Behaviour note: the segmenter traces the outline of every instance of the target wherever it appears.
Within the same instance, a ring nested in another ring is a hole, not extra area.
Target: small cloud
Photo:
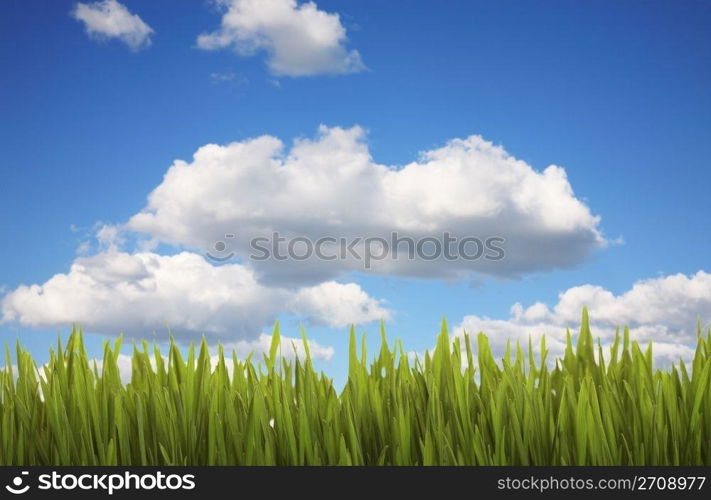
[[[134,51],[150,46],[151,42],[150,36],[155,32],[137,15],[132,13],[123,5],[115,0],[103,0],[92,3],[77,3],[71,14],[75,19],[84,23],[87,34],[92,38],[100,40],[117,39],[122,41]]]
[[[241,56],[250,56],[264,50],[268,55],[267,64],[272,74],[296,77],[320,74],[344,74],[362,71],[365,67],[357,50],[347,50],[346,45],[346,29],[342,24],[338,15],[320,10],[314,2],[298,4],[295,0],[222,0],[217,4],[225,9],[220,28],[210,33],[201,34],[197,40],[197,47],[206,50],[214,50],[232,47]]]
[[[241,340],[236,342],[223,344],[226,353],[235,352],[240,359],[246,359],[251,353],[255,360],[261,360],[263,355],[269,354],[273,336],[261,333],[258,338],[251,340]],[[282,336],[278,353],[283,358],[288,360],[295,359],[305,359],[306,353],[304,349],[303,340],[300,338]],[[330,346],[324,346],[314,341],[308,340],[309,352],[313,360],[330,361],[334,354],[334,348]],[[212,356],[211,360],[213,368],[217,364],[218,356]],[[228,366],[230,372],[232,367]]]
[[[240,85],[248,83],[248,79],[244,76],[238,73],[231,71],[225,72],[214,72],[209,74],[210,81],[214,84],[227,84]]]
[[[155,238],[144,238],[138,240],[136,244],[139,251],[144,252],[153,252],[158,247],[160,242]]]
[[[96,238],[103,249],[117,250],[125,241],[124,235],[122,233],[122,228],[116,225],[104,224],[96,231]]]
[[[92,252],[92,247],[90,241],[86,240],[81,242],[77,248],[76,253],[76,254],[82,256],[87,255]]]

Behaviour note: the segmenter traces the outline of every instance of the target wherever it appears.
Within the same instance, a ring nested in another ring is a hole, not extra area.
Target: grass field
[[[653,368],[651,347],[642,348],[621,332],[609,352],[595,345],[585,310],[575,347],[570,336],[564,357],[547,364],[544,340],[536,357],[529,344],[525,350],[516,346],[501,360],[494,360],[484,333],[471,340],[450,339],[445,325],[433,353],[416,362],[408,359],[401,342],[390,348],[383,337],[378,354],[373,361],[351,331],[349,378],[340,394],[330,379],[314,370],[310,359],[287,361],[278,356],[279,334],[276,327],[270,354],[260,364],[219,353],[219,361],[211,367],[207,345],[189,349],[185,358],[174,343],[166,357],[146,344],[134,347],[131,382],[122,384],[117,364],[120,342],[106,346],[101,367],[87,358],[80,331],[73,331],[66,347],[58,346],[47,365],[38,368],[28,352],[17,346],[15,374],[8,351],[6,368],[0,372],[0,464],[102,465],[305,464],[436,464],[686,465],[711,463],[711,332],[700,332],[691,370],[681,363],[664,372]]]

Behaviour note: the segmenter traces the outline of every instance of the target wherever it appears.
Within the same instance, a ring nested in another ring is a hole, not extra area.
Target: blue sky
[[[108,251],[95,243],[95,232],[104,224],[120,228],[126,241],[112,250],[133,256],[136,240],[146,236],[121,226],[146,207],[148,197],[177,158],[191,163],[193,153],[206,144],[225,145],[265,135],[280,139],[288,153],[295,138],[318,140],[318,127],[361,127],[373,162],[396,169],[416,161],[420,152],[442,148],[451,139],[479,135],[540,173],[551,164],[563,167],[575,198],[601,219],[596,227],[608,242],[576,260],[574,266],[528,271],[515,278],[474,274],[453,279],[345,272],[332,278],[339,284],[353,283],[380,305],[365,320],[373,320],[378,310],[389,311],[388,331],[416,352],[432,346],[440,318],[445,315],[453,327],[485,328],[502,338],[573,326],[570,309],[590,304],[593,321],[598,308],[602,335],[620,321],[639,328],[639,339],[666,342],[669,358],[685,355],[697,320],[711,322],[709,195],[711,144],[711,6],[705,2],[432,2],[318,1],[315,7],[346,34],[327,46],[299,46],[300,23],[319,18],[293,15],[290,33],[283,34],[266,13],[227,2],[123,1],[122,5],[152,30],[137,48],[111,32],[89,36],[87,21],[76,14],[76,3],[9,0],[0,5],[0,93],[3,195],[0,199],[0,220],[5,236],[0,251],[3,316],[0,339],[11,343],[18,337],[42,360],[58,331],[67,332],[66,320],[45,310],[65,307],[94,332],[88,340],[98,349],[110,317],[91,323],[97,303],[63,304],[72,293],[10,301],[21,285],[43,285],[56,274],[68,273],[74,260]],[[338,378],[344,371],[347,327],[331,325],[310,305],[307,312],[275,308],[264,313],[263,331],[269,332],[272,316],[281,318],[286,335],[296,335],[302,322],[315,342],[333,348],[333,356],[321,366]],[[261,19],[239,53],[231,40],[218,47],[201,46],[198,35],[215,33],[227,11]],[[195,238],[162,243],[150,251],[165,256],[187,249],[201,256]],[[514,319],[509,309],[518,301],[524,310],[540,301],[548,307]],[[263,330],[256,328],[219,339],[225,343],[252,340]],[[282,35],[287,41],[282,59],[288,70],[275,69]],[[358,52],[362,65],[342,66],[352,50]],[[358,328],[372,333],[374,344],[378,321],[368,321]],[[293,14],[304,5],[273,0]],[[292,291],[320,283],[291,283],[280,287]],[[211,325],[192,324],[196,340]],[[327,176],[318,190],[334,190]],[[572,290],[558,310],[559,295]]]

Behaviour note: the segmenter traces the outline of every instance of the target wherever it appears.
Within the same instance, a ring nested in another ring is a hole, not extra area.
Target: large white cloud
[[[287,152],[279,139],[268,135],[224,145],[208,144],[196,150],[192,162],[177,160],[167,171],[161,184],[150,194],[147,206],[127,222],[126,228],[168,243],[209,250],[229,232],[237,235],[228,248],[244,259],[257,254],[248,244],[256,236],[271,237],[273,230],[288,238],[305,236],[313,240],[326,236],[344,237],[353,242],[358,237],[391,237],[392,232],[418,239],[431,236],[440,238],[445,231],[458,238],[504,236],[505,257],[501,260],[407,259],[407,245],[402,246],[397,259],[390,257],[371,262],[370,272],[375,274],[454,279],[477,274],[510,278],[528,273],[572,266],[584,260],[592,251],[607,244],[599,229],[599,220],[574,193],[563,168],[552,165],[540,172],[479,136],[451,140],[440,148],[423,152],[417,161],[401,166],[385,166],[372,160],[362,128],[322,128],[315,140],[299,139]],[[364,260],[347,259],[321,260],[251,261],[263,280],[292,283],[317,283],[354,270],[364,270]]]
[[[345,47],[346,30],[341,23],[338,15],[319,10],[314,2],[298,4],[295,0],[222,0],[217,2],[225,8],[220,28],[214,32],[200,35],[196,41],[199,48],[210,50],[232,47],[241,55],[250,55],[261,50],[268,52],[268,65],[273,74],[299,77],[323,73],[329,74],[352,73],[365,69],[357,50],[349,50]]]
[[[209,339],[231,344],[241,352],[256,346],[249,342],[264,342],[260,334],[263,328],[270,325],[281,312],[289,312],[307,321],[338,327],[388,318],[390,314],[380,303],[363,292],[358,285],[326,282],[313,287],[290,290],[266,286],[257,282],[253,270],[238,264],[212,265],[199,255],[187,252],[167,256],[148,252],[130,254],[111,249],[89,257],[77,258],[68,273],[56,274],[43,284],[23,285],[8,293],[2,300],[2,321],[28,327],[53,327],[81,323],[88,331],[110,334],[125,333],[142,337],[150,336],[152,332],[164,336],[170,331],[175,337],[192,340],[204,333]]]
[[[77,3],[72,13],[73,18],[84,23],[86,31],[90,37],[101,39],[118,39],[124,42],[133,50],[137,50],[150,46],[153,30],[137,15],[132,13],[123,5],[116,0],[104,0],[92,3]]]
[[[525,308],[519,303],[513,305],[509,319],[496,319],[474,315],[466,316],[456,330],[459,336],[465,331],[475,336],[479,332],[486,333],[495,352],[500,355],[504,352],[507,340],[520,340],[525,347],[530,334],[537,349],[541,337],[544,333],[552,355],[561,355],[565,349],[566,327],[575,335],[578,331],[582,308],[586,305],[589,309],[593,336],[600,339],[603,345],[608,345],[614,338],[616,327],[630,326],[631,338],[645,344],[653,340],[655,357],[662,365],[682,358],[690,361],[695,346],[698,320],[707,328],[711,320],[711,274],[701,271],[691,276],[680,274],[635,282],[631,289],[618,296],[600,286],[584,285],[570,288],[559,295],[559,300],[552,308],[542,303],[537,303]]]

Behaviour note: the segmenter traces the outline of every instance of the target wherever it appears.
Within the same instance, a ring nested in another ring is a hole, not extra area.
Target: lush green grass
[[[569,335],[565,356],[548,369],[544,341],[537,359],[517,346],[499,363],[493,358],[485,335],[478,334],[476,358],[468,341],[451,340],[444,325],[433,355],[412,363],[398,342],[392,350],[383,339],[377,359],[369,364],[364,341],[360,347],[351,332],[349,380],[340,395],[328,378],[316,372],[309,359],[287,362],[278,356],[279,335],[276,329],[271,354],[260,364],[233,358],[234,374],[229,376],[229,361],[220,350],[217,366],[210,368],[210,357],[204,341],[197,354],[191,347],[185,360],[174,344],[166,359],[145,344],[134,348],[132,381],[123,386],[116,363],[121,340],[112,347],[107,344],[101,369],[89,361],[79,332],[75,331],[65,347],[52,352],[49,364],[39,370],[27,352],[17,346],[17,373],[5,368],[0,374],[0,464],[581,464],[711,464],[711,333],[700,334],[691,372],[682,363],[668,371],[653,370],[651,348],[643,350],[623,332],[602,362],[602,349],[594,344],[585,313],[575,349]]]

